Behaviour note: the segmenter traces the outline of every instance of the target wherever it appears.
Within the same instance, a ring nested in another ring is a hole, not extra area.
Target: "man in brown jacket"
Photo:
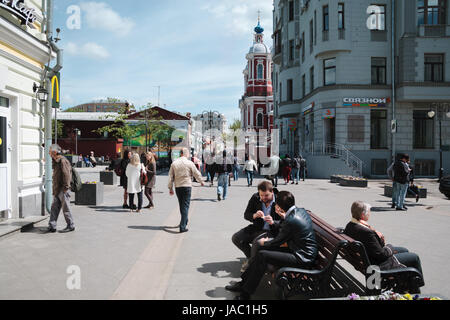
[[[69,191],[72,178],[72,167],[69,161],[61,155],[62,151],[58,145],[51,145],[49,153],[53,160],[53,178],[52,176],[53,183],[53,201],[50,216],[49,226],[46,232],[49,233],[56,233],[57,219],[62,208],[67,225],[66,229],[60,230],[60,232],[63,233],[71,232],[75,230],[74,224],[69,205],[70,203],[70,195]]]

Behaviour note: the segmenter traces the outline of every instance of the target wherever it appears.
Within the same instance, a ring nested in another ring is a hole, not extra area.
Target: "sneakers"
[[[67,227],[64,229],[59,231],[59,233],[67,233],[75,231],[75,227]]]
[[[43,232],[44,234],[53,233],[55,233],[57,230],[51,227],[49,227],[44,231]]]
[[[396,211],[405,211],[409,210],[405,207],[401,208],[396,208]]]
[[[223,200],[221,199],[221,195],[219,194],[217,195],[218,201],[219,201]]]

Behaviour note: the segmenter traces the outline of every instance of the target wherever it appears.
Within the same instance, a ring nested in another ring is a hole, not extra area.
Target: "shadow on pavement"
[[[177,231],[169,230],[172,229],[177,229],[180,227],[178,226],[136,226],[128,226],[129,229],[139,230],[154,231],[164,231],[171,234],[179,234],[179,232]]]
[[[111,207],[105,206],[92,206],[88,207],[91,209],[95,209],[96,212],[100,212],[117,213],[126,213],[130,211],[130,209],[123,209],[122,206],[115,206]]]
[[[199,268],[197,270],[202,273],[209,273],[213,276],[219,278],[239,278],[241,274],[240,269],[242,265],[242,259],[235,261],[208,263],[204,264]]]
[[[195,202],[217,202],[217,200],[213,199],[193,199],[190,201]]]

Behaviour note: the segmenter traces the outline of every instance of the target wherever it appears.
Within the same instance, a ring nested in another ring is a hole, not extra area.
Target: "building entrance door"
[[[336,142],[335,135],[336,137],[335,130],[335,118],[330,118],[332,119],[324,119],[324,143],[326,147],[328,153],[333,153],[335,152],[334,147]]]
[[[10,141],[10,133],[11,133],[9,113],[9,100],[0,96],[0,220],[7,218],[9,218],[9,212],[11,208],[10,196],[11,184],[11,167],[11,159],[10,152],[11,154]]]

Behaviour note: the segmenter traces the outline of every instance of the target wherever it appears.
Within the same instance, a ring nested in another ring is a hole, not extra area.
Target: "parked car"
[[[440,185],[439,189],[441,193],[443,193],[446,197],[450,199],[450,175],[448,176],[446,176],[441,179]]]

